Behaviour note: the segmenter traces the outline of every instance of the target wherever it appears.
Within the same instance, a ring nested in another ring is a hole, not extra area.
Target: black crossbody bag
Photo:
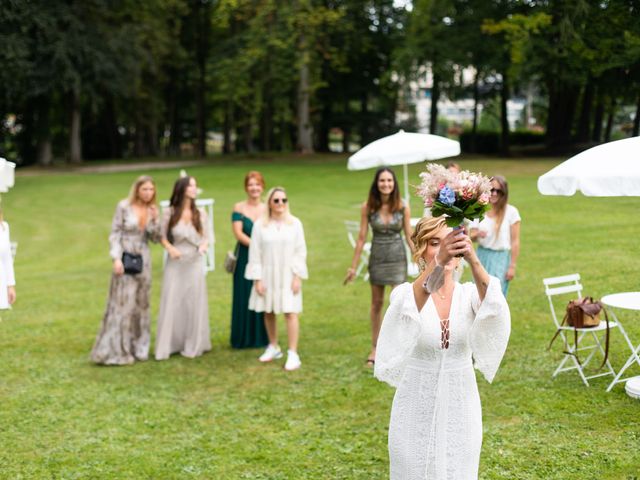
[[[142,255],[127,252],[123,252],[122,257],[122,261],[124,269],[125,274],[134,275],[141,273],[143,268],[143,260]]]

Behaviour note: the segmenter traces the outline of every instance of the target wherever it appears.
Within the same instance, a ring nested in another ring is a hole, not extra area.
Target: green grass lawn
[[[18,177],[15,187],[1,199],[15,240],[20,241],[16,261],[18,303],[0,320],[0,478],[73,479],[383,479],[388,476],[387,429],[393,389],[375,380],[364,364],[369,348],[369,285],[361,280],[345,288],[341,283],[352,256],[342,221],[358,219],[358,206],[365,198],[374,171],[347,172],[345,158],[335,157],[235,158],[189,169],[204,190],[203,197],[215,197],[216,270],[207,276],[213,351],[193,361],[176,356],[165,362],[150,361],[129,367],[97,367],[87,360],[102,317],[110,276],[107,238],[116,201],[124,197],[137,173],[35,175]],[[607,378],[597,379],[586,389],[574,372],[550,378],[561,355],[559,342],[551,353],[545,350],[553,330],[541,278],[580,271],[588,294],[598,297],[611,292],[638,290],[638,198],[543,197],[537,193],[536,179],[559,160],[492,160],[460,158],[463,168],[506,175],[510,181],[511,201],[522,213],[522,255],[509,294],[513,325],[509,349],[492,386],[478,376],[483,405],[484,439],[480,470],[482,479],[640,479],[640,403],[626,396],[622,384],[606,394]],[[232,205],[243,198],[242,178],[249,168],[263,171],[269,186],[282,185],[288,189],[292,212],[302,220],[307,238],[310,279],[305,283],[300,346],[303,369],[286,374],[280,364],[259,365],[256,350],[232,351],[228,345],[232,278],[221,269],[223,254],[234,246],[229,224]],[[154,246],[153,319],[157,316],[161,278],[161,247]],[[153,171],[161,198],[167,198],[178,170]],[[616,331],[611,346],[613,367],[619,368],[629,354]],[[640,319],[623,315],[632,339],[640,343]],[[421,166],[409,168],[414,184]],[[421,210],[417,198],[412,203],[414,216]]]

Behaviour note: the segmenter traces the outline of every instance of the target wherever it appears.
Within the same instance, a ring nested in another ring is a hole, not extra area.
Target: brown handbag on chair
[[[603,361],[599,368],[603,367],[608,359],[609,347],[609,321],[607,313],[602,304],[591,297],[585,297],[569,302],[566,308],[566,312],[560,327],[566,325],[574,327],[574,352],[569,351],[569,346],[565,343],[565,349],[564,353],[575,356],[576,360],[581,364],[577,354],[578,348],[578,329],[597,327],[600,323],[600,313],[603,311],[607,327],[605,334],[605,352]],[[558,328],[548,347],[548,351],[561,331]]]

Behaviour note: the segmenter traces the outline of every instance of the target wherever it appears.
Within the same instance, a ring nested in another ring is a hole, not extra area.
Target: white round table
[[[640,310],[640,292],[627,292],[623,293],[619,293],[607,295],[601,298],[601,302],[606,305],[611,307],[632,310]]]
[[[618,323],[632,353],[622,368],[618,372],[616,376],[606,390],[610,391],[616,383],[623,382],[629,379],[621,379],[622,375],[629,367],[635,363],[640,364],[640,345],[634,348],[620,321],[617,317],[614,309],[620,309],[636,311],[640,311],[640,292],[625,292],[607,295],[601,298],[601,302],[609,308],[608,311],[616,322]]]

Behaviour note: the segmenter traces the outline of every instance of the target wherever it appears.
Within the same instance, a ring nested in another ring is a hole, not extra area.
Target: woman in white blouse
[[[268,192],[267,203],[268,208],[267,215],[255,223],[249,250],[249,258],[244,277],[254,281],[249,300],[249,309],[258,312],[264,312],[264,320],[270,344],[259,358],[260,362],[270,362],[283,356],[277,340],[276,314],[284,314],[287,323],[288,343],[287,359],[284,368],[289,371],[300,369],[301,363],[298,353],[299,321],[298,315],[302,310],[302,280],[308,278],[306,259],[306,246],[303,228],[300,220],[290,214],[286,192],[283,187],[275,187]]]
[[[0,211],[0,309],[10,309],[16,299],[15,280],[11,248],[9,224],[2,220],[2,215]]]
[[[488,381],[492,381],[506,349],[510,331],[510,312],[497,279],[489,276],[479,261],[464,230],[454,231],[446,226],[444,217],[422,218],[416,226],[413,238],[416,259],[422,271],[416,281],[398,286],[391,294],[391,303],[386,313],[378,340],[375,373],[376,378],[396,388],[390,419],[389,434],[390,476],[392,480],[477,480],[482,438],[482,415],[474,368],[480,370]],[[474,282],[462,284],[453,281],[453,271],[459,260],[458,254],[463,255],[470,267]]]
[[[501,176],[494,176],[491,180],[492,187],[490,201],[491,208],[487,213],[482,221],[474,225],[471,230],[471,238],[479,243],[477,251],[479,259],[489,274],[498,278],[501,283],[503,294],[507,295],[510,281],[515,277],[516,266],[520,251],[520,228],[521,218],[517,209],[508,203],[508,185],[506,179]]]

